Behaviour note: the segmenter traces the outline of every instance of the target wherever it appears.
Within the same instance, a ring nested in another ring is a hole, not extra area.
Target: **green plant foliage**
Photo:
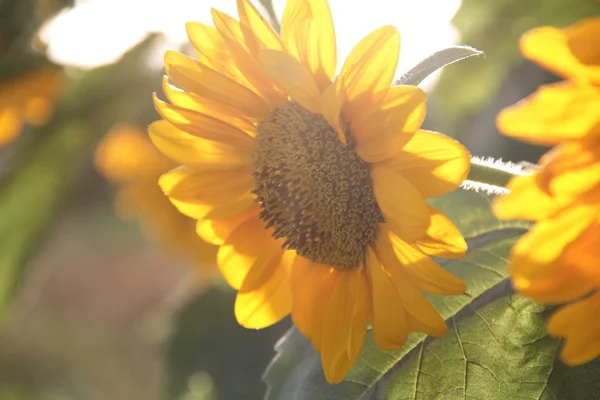
[[[375,345],[369,331],[358,360],[344,382],[338,385],[327,385],[322,372],[320,358],[311,345],[294,327],[276,346],[277,354],[263,377],[269,387],[266,400],[335,399],[354,400],[445,399],[548,399],[591,398],[600,383],[597,373],[599,366],[594,365],[572,369],[555,363],[559,341],[546,336],[545,325],[548,309],[514,293],[510,286],[506,266],[511,247],[527,227],[527,223],[516,221],[498,221],[490,211],[491,194],[461,189],[433,201],[434,205],[446,213],[457,225],[468,239],[469,252],[463,260],[440,260],[440,264],[465,281],[468,287],[467,294],[459,296],[428,296],[447,321],[450,330],[442,339],[429,338],[422,334],[411,334],[405,346],[396,352],[382,351]]]
[[[509,70],[523,60],[519,52],[518,44],[520,36],[527,31],[538,26],[549,25],[562,27],[574,23],[581,18],[599,15],[600,5],[592,0],[530,0],[526,1],[512,0],[463,0],[462,6],[452,21],[460,32],[462,37],[461,41],[479,49],[486,53],[486,59],[481,58],[450,66],[444,69],[435,93],[439,97],[445,118],[449,118],[454,126],[451,133],[454,137],[460,130],[460,123],[465,117],[482,109],[493,99]]]
[[[43,127],[31,128],[20,143],[14,143],[14,153],[8,155],[0,182],[0,283],[0,317],[4,316],[20,284],[28,261],[35,253],[37,244],[64,206],[64,200],[69,196],[69,190],[81,171],[79,167],[83,159],[90,157],[91,144],[108,130],[117,118],[135,114],[142,103],[138,99],[148,95],[147,80],[149,75],[138,70],[145,53],[153,41],[152,36],[133,49],[118,63],[91,71],[67,90],[51,120]],[[108,114],[114,118],[104,118]]]

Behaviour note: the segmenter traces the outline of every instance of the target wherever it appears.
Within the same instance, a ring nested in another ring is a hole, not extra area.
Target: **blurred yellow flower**
[[[400,39],[396,29],[387,25],[366,36],[351,52],[337,77],[336,40],[328,3],[323,0],[288,0],[279,37],[248,0],[237,0],[240,21],[213,9],[214,28],[200,23],[187,23],[188,35],[196,51],[197,61],[174,51],[165,53],[167,77],[182,90],[164,80],[164,91],[171,104],[155,99],[156,108],[164,119],[151,124],[148,133],[156,146],[182,167],[161,176],[161,186],[181,212],[198,220],[198,233],[207,240],[220,245],[217,262],[224,277],[238,292],[235,304],[236,319],[247,328],[264,328],[291,314],[296,325],[320,353],[326,380],[335,383],[342,381],[358,356],[368,324],[372,324],[375,344],[385,349],[397,349],[405,343],[409,331],[420,331],[438,337],[447,331],[445,322],[420,291],[455,295],[465,291],[464,283],[436,264],[429,256],[462,257],[467,244],[450,220],[424,201],[456,189],[468,173],[470,157],[464,146],[441,134],[419,130],[425,114],[426,94],[415,86],[391,86],[399,55]]]
[[[96,150],[95,163],[101,174],[118,187],[116,202],[117,213],[125,219],[139,218],[146,234],[174,253],[182,256],[193,263],[199,279],[212,276],[216,270],[216,247],[200,239],[195,232],[195,221],[179,213],[164,195],[158,185],[159,176],[174,167],[173,163],[156,150],[140,126],[129,124],[118,124],[103,139]]]
[[[54,68],[43,68],[28,73],[9,81],[0,83],[0,148],[10,144],[19,135],[24,124],[43,125],[53,112],[55,102],[62,86],[62,72]]]
[[[509,219],[529,219],[537,222],[535,226],[515,246],[512,253],[510,269],[515,288],[537,301],[553,304],[572,302],[554,314],[550,319],[548,327],[549,333],[567,339],[561,355],[565,363],[576,364],[588,361],[600,354],[600,324],[596,322],[600,306],[598,290],[600,286],[600,49],[597,42],[600,35],[600,18],[590,18],[564,29],[542,27],[525,34],[521,41],[522,52],[527,57],[570,80],[556,84],[543,86],[528,98],[500,113],[497,120],[499,129],[507,135],[533,143],[557,146],[540,160],[541,170],[533,175],[513,179],[509,186],[511,193],[495,202],[494,209],[499,217]]]

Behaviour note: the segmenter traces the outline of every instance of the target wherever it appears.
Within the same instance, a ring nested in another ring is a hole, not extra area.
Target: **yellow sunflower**
[[[216,255],[217,247],[204,241],[196,235],[195,221],[179,213],[156,185],[161,174],[173,168],[174,164],[154,148],[142,128],[136,125],[123,123],[115,126],[103,139],[96,149],[95,160],[96,166],[103,176],[118,187],[116,206],[118,214],[125,219],[135,218],[140,219],[146,235],[156,240],[168,250],[193,263],[199,279],[204,279],[213,275],[216,271]]]
[[[372,325],[374,342],[383,349],[399,349],[405,342],[409,331],[421,331],[439,338],[448,328],[436,309],[426,300],[421,291],[443,294],[463,294],[465,284],[435,263],[429,256],[463,257],[467,244],[451,221],[424,200],[456,189],[468,173],[470,157],[464,146],[443,135],[419,129],[425,114],[426,94],[415,86],[391,86],[399,55],[400,39],[396,28],[387,25],[369,34],[354,47],[336,77],[336,41],[328,3],[323,0],[288,0],[278,35],[248,0],[237,0],[240,21],[213,9],[214,27],[188,22],[186,30],[196,51],[197,61],[175,51],[166,52],[164,91],[169,103],[154,99],[158,111],[164,119],[150,124],[149,135],[156,146],[181,166],[161,177],[160,185],[180,211],[198,220],[197,233],[208,241],[219,245],[218,265],[227,282],[238,291],[234,312],[241,326],[260,329],[275,323],[291,313],[294,322],[321,355],[325,376],[330,383],[341,382],[357,358],[368,324]]]
[[[43,125],[51,115],[54,108],[54,104],[62,86],[62,75],[59,70],[51,68],[37,70],[0,84],[0,148],[9,144],[17,138],[24,124]]]
[[[573,301],[550,317],[548,328],[550,334],[567,339],[561,355],[565,363],[576,364],[588,361],[600,354],[600,324],[595,322],[600,306],[598,291],[600,287],[600,162],[600,47],[596,44],[600,33],[600,18],[590,18],[564,29],[542,27],[525,34],[521,41],[521,49],[525,56],[570,80],[556,84],[543,86],[533,95],[514,106],[504,110],[498,115],[498,127],[505,134],[533,143],[556,146],[540,160],[541,170],[533,175],[515,178],[509,185],[510,194],[496,201],[494,209],[499,217],[536,220],[535,227],[517,243],[512,252],[510,269],[515,288],[538,301],[553,304]],[[584,300],[580,298],[594,292]]]

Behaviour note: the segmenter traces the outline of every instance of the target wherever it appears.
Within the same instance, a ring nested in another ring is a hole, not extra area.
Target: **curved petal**
[[[363,266],[361,266],[358,286],[356,290],[354,306],[351,325],[349,341],[347,347],[347,353],[348,359],[354,362],[357,358],[362,348],[366,334],[367,328],[369,323],[372,306],[372,296],[370,284],[367,274],[367,269]]]
[[[560,266],[562,267],[549,269],[547,275],[538,277],[533,280],[531,280],[515,274],[511,277],[513,286],[516,290],[538,302],[549,304],[563,304],[580,298],[590,292],[598,283],[574,271],[570,271],[568,266]]]
[[[529,175],[516,177],[511,179],[507,187],[510,191],[509,194],[495,198],[493,202],[493,212],[498,218],[505,219],[522,219],[535,221],[544,219],[549,217],[565,206],[566,204],[558,199],[552,197],[540,188],[539,183],[539,173]],[[535,207],[531,206],[535,203]]]
[[[292,56],[284,52],[275,50],[260,50],[259,57],[262,67],[267,73],[294,101],[298,102],[301,106],[310,111],[317,114],[321,113],[319,90],[310,72]]]
[[[266,117],[270,109],[263,99],[251,90],[226,76],[176,51],[169,50],[165,54],[165,67],[167,74],[179,87],[203,97],[237,110],[241,115],[259,119]]]
[[[418,249],[405,242],[390,232],[389,236],[395,255],[414,283],[420,289],[432,293],[439,294],[452,295],[461,294],[465,292],[467,288],[464,282],[450,273],[440,266],[428,256]]]
[[[151,140],[158,149],[169,158],[179,164],[198,166],[205,169],[218,170],[234,169],[250,165],[250,151],[247,149],[241,149],[224,144],[208,140],[193,136],[177,128],[165,120],[152,122],[149,127],[149,135]]]
[[[579,236],[592,222],[595,218],[597,207],[588,205],[575,205],[562,211],[551,218],[540,221],[513,246],[510,270],[512,274],[521,275],[531,280],[546,274],[549,268],[553,267],[559,260],[568,245]]]
[[[236,297],[234,308],[237,321],[244,327],[252,329],[261,329],[272,325],[284,318],[290,313],[292,304],[292,297],[289,285],[289,273],[295,256],[293,252],[285,251],[260,269],[254,264],[246,277]]]
[[[197,234],[204,240],[209,243],[217,245],[222,245],[227,237],[242,223],[248,219],[253,217],[257,217],[260,209],[257,203],[251,205],[248,209],[233,217],[221,220],[200,220],[197,222],[196,229]]]
[[[378,347],[384,350],[395,350],[400,348],[406,342],[408,335],[408,328],[406,314],[397,292],[391,281],[389,276],[377,258],[372,248],[368,247],[366,255],[366,265],[368,269],[372,287],[371,290],[373,298],[372,309],[373,340]]]
[[[467,248],[467,244],[462,235],[453,222],[437,209],[429,205],[430,213],[430,224],[427,230],[424,238],[419,240],[416,245],[421,251],[430,256],[449,258],[461,258],[466,254]]]
[[[167,99],[173,104],[178,107],[199,112],[211,116],[227,123],[241,130],[253,138],[256,134],[256,127],[252,119],[241,116],[239,112],[229,106],[206,99],[192,93],[187,92],[176,87],[170,84],[168,76],[164,76],[162,88]]]
[[[249,0],[237,0],[237,7],[241,23],[249,27],[252,32],[269,48],[277,50],[282,50],[282,44],[280,38],[271,26],[252,4]]]
[[[331,83],[337,67],[337,55],[335,33],[331,14],[328,2],[319,0],[288,0],[284,10],[281,27],[281,36],[286,50],[296,58],[311,72],[318,87],[322,91]]]
[[[176,183],[170,186],[169,190],[164,193],[168,196],[177,200],[201,204],[216,205],[226,202],[231,199],[237,198],[251,192],[254,185],[251,175],[251,172],[246,169],[240,169],[221,171],[202,171],[184,166],[162,175],[161,180],[168,179],[170,174],[177,174]]]
[[[506,135],[539,145],[553,145],[563,141],[572,140],[579,140],[600,135],[600,88],[587,85],[579,85],[569,82],[541,86],[535,93],[513,106],[503,110],[498,114],[497,121],[498,129]]]
[[[409,328],[416,329],[434,337],[442,337],[449,329],[439,313],[415,286],[405,268],[396,255],[397,255],[386,231],[383,228],[373,248],[376,255],[390,279],[394,287],[409,320]],[[422,261],[422,258],[409,258],[416,255],[405,251],[400,253],[403,261],[409,265],[412,263]]]
[[[420,130],[415,133],[397,156],[386,161],[385,165],[397,171],[419,191],[423,197],[428,198],[439,196],[455,189],[461,184],[468,174],[470,166],[470,154],[464,146],[450,137],[434,132]]]
[[[158,99],[155,92],[153,97],[155,108],[162,117],[178,128],[192,135],[208,140],[240,148],[251,148],[254,143],[253,138],[238,128],[225,122],[208,115],[194,111],[171,105]]]
[[[371,113],[363,113],[360,117],[352,115],[350,117],[352,121],[351,127],[353,135],[358,144],[378,136],[382,136],[407,132],[415,132],[419,130],[425,118],[427,97],[424,91],[415,86],[398,85],[390,88],[382,102],[378,107],[373,109]]]
[[[260,48],[266,47],[252,31],[234,18],[218,10],[211,9],[211,12],[214,25],[219,32],[224,38],[228,38],[240,44],[243,48],[243,49],[251,54],[256,55]]]
[[[338,275],[328,302],[322,305],[325,309],[325,319],[327,323],[323,325],[321,355],[323,367],[326,379],[332,383],[338,383],[342,381],[351,367],[354,361],[349,359],[347,349],[349,343],[352,327],[352,321],[361,275],[361,268],[354,268],[349,270],[335,271]],[[362,328],[366,331],[366,325]]]
[[[558,196],[572,196],[582,194],[594,189],[600,185],[600,141],[597,140],[590,143],[586,141],[576,142],[568,142],[556,147],[549,153],[542,157],[540,163],[544,166],[540,174],[543,178],[549,191]]]
[[[567,78],[586,80],[596,84],[600,84],[600,51],[597,40],[600,35],[600,17],[595,17],[581,20],[572,26],[562,29],[547,26],[531,30],[522,36],[520,42],[521,51],[524,56],[536,62],[545,68]]]
[[[365,161],[372,163],[383,162],[392,158],[398,155],[406,144],[410,141],[413,135],[410,133],[395,132],[374,136],[369,139],[357,144],[356,149],[357,154]]]
[[[249,218],[237,227],[227,238],[217,253],[217,261],[220,271],[227,282],[235,289],[240,289],[251,268],[259,267],[259,264],[269,263],[274,258],[281,253],[281,249],[278,244],[264,227],[264,223],[257,218]]]
[[[295,260],[293,267],[290,281],[292,286],[293,299],[292,316],[294,323],[303,334],[310,339],[316,336],[320,336],[321,332],[314,332],[313,329],[312,321],[315,310],[320,307],[315,302],[319,291],[322,285],[327,281],[329,276],[333,273],[333,268],[322,265],[315,265],[309,260],[299,255]]]
[[[195,51],[197,57],[200,62],[214,70],[220,72],[224,75],[242,85],[247,87],[248,83],[246,79],[240,72],[236,64],[230,55],[225,44],[224,38],[215,27],[196,22],[186,22],[186,29],[187,35]]]
[[[403,176],[391,169],[381,165],[376,164],[371,167],[371,175],[373,183],[373,190],[379,206],[390,229],[398,236],[407,242],[412,243],[423,238],[428,227],[430,219],[428,206],[419,192]]]
[[[390,88],[397,65],[400,48],[400,37],[395,27],[391,26],[384,26],[371,33],[364,38],[353,48],[345,62],[339,76],[343,80],[346,96],[345,114],[351,118],[358,117],[363,113],[368,113],[382,101]]]
[[[600,285],[600,271],[598,267],[598,260],[600,260],[600,218],[596,216],[596,220],[591,223],[581,234],[578,238],[568,245],[562,257],[561,261],[568,265],[582,274],[585,275],[588,280],[596,283],[596,285]]]

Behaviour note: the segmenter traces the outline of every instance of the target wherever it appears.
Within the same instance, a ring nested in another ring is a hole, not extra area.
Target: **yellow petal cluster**
[[[6,82],[0,83],[0,148],[8,145],[17,138],[25,124],[38,125],[44,124],[53,112],[55,102],[62,86],[62,75],[59,70],[52,68],[42,68],[15,78]]]
[[[95,151],[95,162],[97,170],[109,181],[118,188],[115,203],[119,216],[126,219],[139,219],[145,234],[165,247],[169,251],[186,261],[193,263],[199,280],[211,277],[216,271],[216,247],[200,239],[195,233],[195,221],[181,214],[168,200],[157,185],[160,175],[174,167],[173,163],[156,150],[147,137],[142,127],[135,124],[121,123],[114,126],[101,141]]]
[[[540,170],[532,175],[513,179],[509,184],[510,194],[495,201],[494,210],[499,217],[507,219],[530,219],[537,223],[515,246],[512,252],[510,270],[515,288],[535,300],[550,304],[570,303],[553,314],[548,322],[548,330],[551,335],[567,339],[560,355],[567,364],[577,364],[589,361],[600,354],[600,324],[597,317],[600,306],[600,187],[600,47],[597,42],[600,35],[600,17],[583,20],[567,28],[541,27],[527,33],[521,39],[521,50],[524,56],[566,79],[562,82],[540,87],[534,94],[500,113],[497,120],[498,127],[503,134],[532,143],[555,146],[540,161]]]
[[[198,220],[197,232],[206,240],[220,246],[217,257],[219,269],[229,284],[238,291],[234,312],[240,324],[249,328],[265,328],[291,314],[295,324],[320,354],[326,379],[334,384],[343,380],[361,350],[367,327],[372,325],[374,342],[383,349],[398,349],[412,330],[440,337],[448,328],[436,309],[424,298],[423,291],[441,294],[459,294],[465,292],[465,284],[435,263],[429,256],[462,257],[467,245],[454,224],[441,212],[426,204],[425,199],[444,194],[456,189],[468,173],[470,157],[463,145],[443,135],[419,129],[425,115],[426,94],[415,86],[391,86],[400,50],[400,36],[395,28],[387,25],[369,34],[356,45],[338,71],[333,21],[326,0],[287,0],[279,36],[248,0],[237,0],[239,20],[213,9],[214,27],[190,21],[186,29],[196,54],[195,59],[173,51],[165,53],[166,74],[163,89],[167,103],[155,98],[155,105],[163,119],[150,124],[149,133],[154,144],[180,167],[160,177],[161,188],[182,213]],[[358,250],[364,256],[352,265],[332,265],[301,255],[337,233],[319,230],[328,210],[294,209],[289,204],[309,204],[319,209],[313,198],[325,198],[332,206],[331,215],[357,213],[352,197],[360,204],[373,204],[355,193],[375,199],[376,212],[381,218],[372,227],[373,240]],[[333,179],[338,176],[353,181],[353,173],[367,178],[364,186],[351,193]],[[286,140],[294,140],[312,151],[290,147],[288,161],[276,146],[286,146]],[[281,232],[293,223],[307,235],[297,238],[281,237]],[[316,165],[298,164],[298,159],[319,159],[333,167],[326,174]],[[315,172],[291,179],[288,162]],[[284,200],[267,208],[266,200],[256,200],[259,192]],[[337,156],[353,160],[354,172],[334,163]],[[317,125],[324,142],[304,143],[300,131],[317,138]],[[278,155],[281,167],[259,157],[266,153]],[[338,187],[329,197],[315,190],[319,181],[323,188]],[[265,132],[277,128],[282,130],[266,139]],[[302,114],[308,118],[285,125]],[[309,219],[317,210],[322,219]],[[321,151],[319,145],[327,145],[330,151]],[[305,218],[315,225],[304,225]]]

